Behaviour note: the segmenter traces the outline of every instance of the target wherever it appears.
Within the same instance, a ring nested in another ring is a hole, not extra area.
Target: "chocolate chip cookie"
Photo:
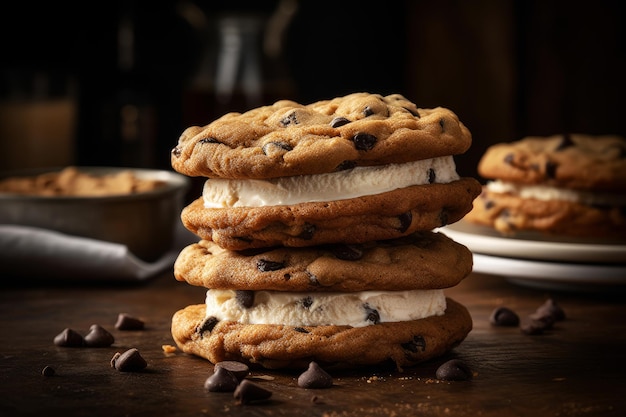
[[[472,271],[472,254],[467,248],[441,233],[417,232],[411,235],[396,239],[352,245],[341,243],[330,245],[296,248],[277,247],[264,250],[232,251],[224,249],[213,242],[204,240],[190,245],[182,250],[174,264],[174,273],[177,280],[212,289],[300,291],[345,291],[349,292],[373,290],[390,291],[449,288],[456,285]]]
[[[271,369],[286,368],[306,368],[310,362],[314,361],[325,367],[352,367],[392,362],[399,368],[413,365],[444,354],[461,343],[472,329],[472,320],[467,308],[447,297],[445,314],[412,321],[374,324],[363,327],[337,326],[320,326],[298,327],[263,324],[242,324],[235,322],[219,321],[212,317],[205,317],[205,304],[190,305],[175,313],[172,320],[172,336],[182,351],[205,358],[214,363],[229,360],[237,360]]]
[[[398,163],[464,153],[471,145],[471,134],[452,111],[441,107],[430,109],[418,109],[415,104],[398,94],[386,96],[366,93],[356,93],[306,105],[286,100],[242,113],[229,113],[203,127],[197,126],[186,128],[171,154],[171,164],[176,171],[189,176],[201,176],[210,178],[249,179],[262,179],[333,172],[348,168]]]
[[[493,227],[504,234],[510,235],[520,231],[536,231],[550,235],[568,237],[608,237],[622,239],[626,234],[626,139],[618,136],[597,136],[574,134],[545,137],[528,137],[516,142],[497,144],[487,149],[478,166],[479,173],[488,180],[472,211],[464,218],[468,221]]]
[[[202,238],[213,241],[223,248],[238,250],[276,246],[301,247],[332,243],[357,243],[401,237],[417,231],[429,230],[456,222],[471,210],[474,199],[480,194],[481,185],[474,178],[462,178],[449,183],[417,185],[379,194],[336,201],[303,203],[291,205],[253,207],[205,208],[201,197],[183,209],[181,218],[185,227]]]

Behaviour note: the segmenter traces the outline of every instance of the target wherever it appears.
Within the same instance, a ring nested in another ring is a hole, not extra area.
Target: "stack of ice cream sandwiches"
[[[203,127],[185,129],[171,155],[173,169],[188,176],[207,178],[201,196],[182,210],[182,223],[202,240],[183,248],[174,266],[175,279],[208,289],[203,303],[188,306],[173,314],[172,336],[182,351],[216,362],[235,360],[268,368],[305,368],[312,361],[327,367],[350,367],[391,362],[401,369],[444,354],[463,341],[472,328],[472,318],[465,307],[444,295],[444,290],[460,283],[472,270],[472,252],[434,229],[456,222],[469,212],[482,187],[477,180],[458,176],[453,157],[468,150],[472,135],[453,112],[445,108],[421,109],[401,95],[354,94],[304,105],[285,100],[242,113],[229,113]]]

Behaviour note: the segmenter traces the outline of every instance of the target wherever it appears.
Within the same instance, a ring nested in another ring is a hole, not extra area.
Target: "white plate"
[[[537,233],[527,233],[518,235],[514,237],[506,237],[501,235],[493,229],[461,221],[438,229],[452,239],[466,246],[474,253],[506,257],[510,258],[582,263],[606,263],[626,265],[626,244],[620,243],[604,243],[600,241],[567,241],[551,240]]]
[[[473,268],[474,272],[503,276],[512,282],[522,285],[540,288],[554,289],[599,290],[626,285],[626,265],[601,265],[535,261],[486,255],[474,253],[473,257],[474,263]]]

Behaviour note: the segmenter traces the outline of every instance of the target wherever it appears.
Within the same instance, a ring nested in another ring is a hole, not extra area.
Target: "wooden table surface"
[[[177,416],[189,415],[254,416],[510,416],[626,416],[626,306],[620,293],[591,294],[551,292],[513,285],[501,277],[472,274],[457,287],[446,290],[448,295],[467,306],[474,320],[474,328],[465,341],[448,356],[400,372],[383,368],[366,368],[333,373],[334,387],[321,390],[308,390],[297,387],[297,373],[252,371],[253,380],[274,393],[266,404],[237,405],[231,393],[211,393],[204,390],[204,381],[212,372],[212,365],[205,360],[178,352],[167,356],[161,345],[174,344],[169,331],[171,315],[183,306],[204,302],[204,289],[176,281],[169,271],[148,282],[130,285],[39,284],[32,286],[4,283],[0,289],[0,327],[3,340],[0,346],[0,416],[30,415],[99,416]],[[488,317],[496,306],[506,306],[516,311],[523,320],[549,297],[555,298],[568,317],[543,335],[525,335],[517,328],[492,327]],[[101,324],[117,338],[113,346],[104,348],[67,348],[54,346],[53,338],[67,326],[85,335],[92,324]],[[445,382],[435,380],[435,371],[440,364],[453,357],[465,360],[476,374],[471,381]],[[136,347],[148,363],[148,367],[140,373],[119,372],[109,366],[113,353]],[[142,318],[146,324],[144,331],[119,331],[113,328],[119,312]],[[42,370],[47,364],[55,369],[55,376],[42,376]]]

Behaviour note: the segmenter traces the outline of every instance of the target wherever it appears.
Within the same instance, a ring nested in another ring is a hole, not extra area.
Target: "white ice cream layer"
[[[401,164],[393,164],[369,167],[359,167],[332,173],[278,178],[269,180],[244,180],[210,179],[205,182],[203,191],[204,207],[209,208],[242,207],[256,207],[282,205],[291,205],[306,202],[334,201],[378,194],[414,185],[428,184],[434,175],[434,183],[448,183],[459,179],[452,155]]]
[[[341,292],[324,293],[264,291],[240,291],[240,297],[237,296],[238,290],[207,290],[206,303],[206,317],[214,317],[221,321],[233,321],[245,324],[280,324],[290,326],[345,325],[359,327],[388,322],[410,321],[444,314],[446,307],[446,301],[443,290],[385,291],[369,291],[349,293]],[[247,308],[243,300],[252,301],[243,294],[253,294],[253,303]]]
[[[605,193],[582,191],[554,187],[543,185],[527,185],[508,182],[497,180],[486,183],[487,190],[495,193],[499,193],[515,195],[527,199],[535,199],[544,201],[557,200],[579,203],[589,205],[617,205],[622,206],[626,205],[626,196],[613,193]]]

